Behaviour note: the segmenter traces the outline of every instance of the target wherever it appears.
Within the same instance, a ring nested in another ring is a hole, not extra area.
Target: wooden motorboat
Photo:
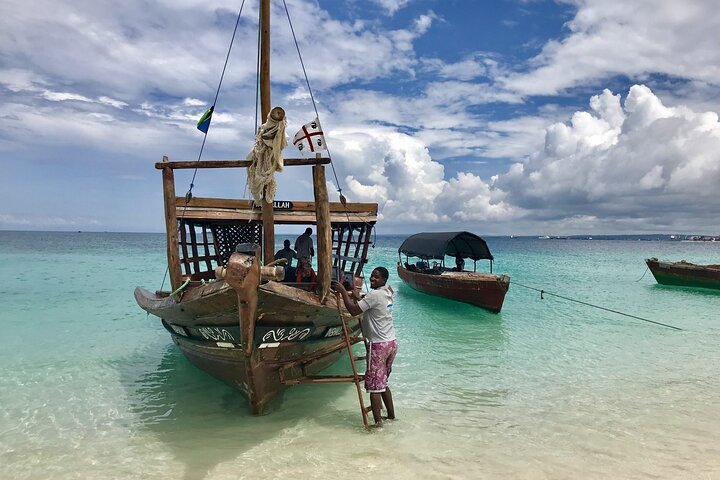
[[[397,265],[398,276],[407,284],[416,290],[429,294],[475,305],[495,313],[500,312],[510,284],[510,277],[504,274],[498,275],[492,273],[492,265],[493,257],[485,241],[476,234],[464,232],[441,232],[419,233],[408,237],[398,249],[400,260]],[[477,260],[490,260],[490,273],[477,272]],[[456,266],[451,268],[445,266],[445,256],[456,258]],[[464,270],[464,260],[468,258],[474,261],[473,271]],[[412,257],[420,258],[412,264]],[[405,255],[404,262],[401,255]]]
[[[196,198],[189,194],[176,197],[174,173],[177,169],[238,168],[254,169],[256,160],[171,161],[166,157],[154,167],[162,171],[170,290],[153,292],[137,287],[134,297],[141,308],[162,319],[162,324],[187,359],[203,370],[246,394],[252,414],[264,414],[269,404],[288,386],[300,383],[358,382],[358,376],[323,376],[318,373],[331,364],[355,342],[359,340],[359,318],[351,316],[328,290],[332,278],[354,282],[361,277],[377,213],[377,203],[350,203],[341,195],[340,202],[328,202],[324,167],[332,161],[317,154],[314,158],[280,159],[285,168],[312,170],[314,201],[276,201],[268,184],[259,186],[261,199]],[[284,261],[274,262],[275,226],[280,225],[315,225],[317,230],[317,281],[313,283],[285,283]],[[283,109],[270,109],[269,52],[269,0],[261,0],[260,10],[261,42],[260,90],[262,118],[267,120],[259,130],[255,146],[276,148],[269,123],[285,121]]]
[[[699,265],[683,261],[677,262],[669,262],[661,261],[654,257],[645,260],[648,267],[659,284],[668,285],[705,288],[716,289],[720,289],[720,265]]]

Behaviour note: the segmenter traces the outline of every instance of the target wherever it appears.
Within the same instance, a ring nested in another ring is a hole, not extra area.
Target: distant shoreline
[[[519,235],[493,235],[479,233],[483,238],[505,238],[511,240],[546,240],[550,241],[573,240],[595,241],[600,240],[624,240],[647,241],[667,241],[697,243],[720,243],[720,235],[678,234],[661,233],[645,234],[636,233],[632,234],[584,234],[562,235],[541,235],[537,234]],[[97,234],[120,235],[165,235],[164,231],[151,232],[111,231],[89,230],[20,230],[0,229],[0,234],[7,233],[34,234]],[[377,237],[383,238],[398,237],[406,237],[415,232],[409,233],[378,233]],[[301,233],[293,231],[289,232],[276,231],[276,236],[295,236]]]

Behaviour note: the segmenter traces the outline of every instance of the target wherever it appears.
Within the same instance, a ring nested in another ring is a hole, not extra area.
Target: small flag
[[[197,129],[206,134],[207,134],[210,125],[212,114],[214,110],[214,104],[204,113],[200,119],[197,124]]]
[[[300,130],[296,133],[293,139],[293,143],[301,153],[305,153],[306,151],[313,152],[320,150],[326,150],[324,135],[319,122],[318,118],[309,123],[302,126]]]

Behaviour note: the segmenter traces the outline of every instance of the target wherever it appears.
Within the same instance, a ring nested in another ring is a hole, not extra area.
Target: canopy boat
[[[170,290],[153,292],[137,287],[134,297],[141,308],[161,318],[162,324],[187,359],[199,368],[246,394],[252,414],[264,414],[268,405],[288,386],[301,383],[359,382],[352,355],[350,359],[355,375],[324,376],[317,373],[333,363],[343,352],[350,353],[352,343],[359,341],[359,318],[351,316],[328,290],[332,277],[359,284],[377,214],[377,203],[350,203],[340,194],[340,202],[328,202],[324,167],[332,161],[317,154],[314,158],[283,159],[280,153],[287,142],[283,128],[276,127],[286,122],[284,110],[270,107],[269,56],[269,0],[262,0],[260,7],[260,93],[262,117],[267,119],[258,132],[252,152],[246,160],[200,161],[171,161],[166,157],[154,167],[162,171]],[[277,224],[294,225],[315,225],[317,230],[317,280],[312,283],[285,283],[284,260],[274,262],[275,228]],[[256,199],[196,198],[191,195],[175,196],[175,169],[204,169],[208,168],[247,168],[250,188]],[[261,184],[253,183],[268,158],[280,161],[277,171],[284,167],[296,169],[311,166],[314,201],[274,201],[275,182],[271,175]]]
[[[510,277],[504,274],[498,275],[492,273],[493,257],[485,241],[477,235],[465,231],[461,232],[446,232],[418,233],[407,238],[398,249],[399,259],[397,266],[398,275],[407,284],[416,290],[430,294],[475,305],[496,313],[500,312],[510,284]],[[490,260],[490,273],[477,273],[477,260]],[[445,256],[456,257],[456,265],[453,269],[445,266]],[[473,272],[464,270],[464,262],[468,257],[474,261]],[[410,256],[421,259],[414,263],[409,262]],[[406,258],[402,261],[403,253]]]
[[[677,262],[665,262],[653,257],[645,260],[648,267],[659,284],[668,285],[720,289],[720,265],[697,265],[683,261]]]

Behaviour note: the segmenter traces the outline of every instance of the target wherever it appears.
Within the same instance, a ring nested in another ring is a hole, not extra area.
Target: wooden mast
[[[317,231],[317,257],[318,267],[316,292],[323,304],[329,291],[331,279],[332,258],[331,255],[332,243],[330,223],[329,202],[326,184],[325,171],[324,165],[315,165],[312,167]],[[318,159],[321,154],[317,154]]]
[[[270,70],[270,0],[261,0],[260,5],[261,52],[260,53],[260,89],[261,111],[261,122],[265,121],[271,109]],[[267,264],[273,261],[274,257],[274,219],[273,204],[266,201],[261,201],[263,226],[263,263]]]

